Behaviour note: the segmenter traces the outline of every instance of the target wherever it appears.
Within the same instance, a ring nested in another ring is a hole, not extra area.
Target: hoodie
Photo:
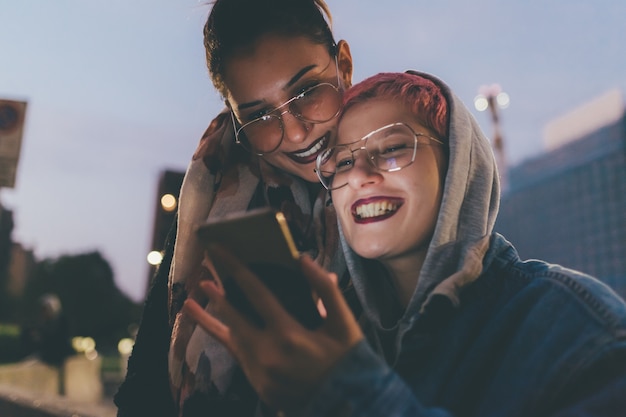
[[[443,82],[428,74],[415,73],[431,79],[442,88],[449,106],[449,160],[442,199],[435,229],[415,288],[406,310],[401,308],[383,271],[376,263],[359,257],[349,246],[340,230],[341,241],[354,289],[362,306],[360,321],[366,338],[341,359],[315,393],[304,414],[315,416],[495,416],[621,416],[626,406],[626,303],[604,284],[585,274],[538,260],[521,261],[511,243],[493,230],[499,205],[499,181],[494,157],[489,143],[466,107]]]
[[[362,304],[364,316],[361,320],[372,344],[393,363],[403,334],[410,328],[413,320],[425,307],[436,293],[445,297],[454,305],[458,307],[460,291],[478,277],[483,267],[483,260],[495,222],[498,209],[500,192],[498,174],[490,144],[467,108],[441,81],[428,74],[412,72],[434,81],[441,89],[449,104],[450,121],[449,128],[449,161],[442,200],[434,233],[421,271],[416,271],[419,275],[419,280],[406,310],[397,312],[397,323],[388,325],[389,320],[381,317],[381,309],[389,310],[389,304],[394,304],[381,299],[381,271],[372,267],[370,262],[365,261],[354,252],[341,233],[341,241],[356,291]]]

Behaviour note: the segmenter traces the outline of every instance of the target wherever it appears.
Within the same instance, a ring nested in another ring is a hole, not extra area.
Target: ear
[[[340,40],[337,45],[337,60],[339,72],[345,88],[349,88],[352,84],[353,67],[353,63],[351,54],[350,49],[348,43],[344,40]]]

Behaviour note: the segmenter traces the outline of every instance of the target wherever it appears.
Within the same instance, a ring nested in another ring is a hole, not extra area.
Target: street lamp
[[[508,187],[506,161],[503,142],[499,120],[498,108],[508,108],[510,101],[508,94],[501,89],[500,85],[496,84],[484,85],[479,88],[479,93],[474,100],[475,109],[481,112],[488,109],[490,110],[494,131],[492,141],[496,160],[500,173],[501,188],[504,190]]]

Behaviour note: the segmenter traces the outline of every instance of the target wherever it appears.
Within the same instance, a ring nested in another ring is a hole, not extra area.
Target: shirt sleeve
[[[396,373],[372,349],[364,339],[342,359],[325,381],[313,398],[305,415],[320,417],[372,417],[376,416],[413,417],[454,417],[452,413],[446,409],[435,407],[427,407],[420,402],[409,385]],[[571,384],[556,397],[535,406],[536,414],[532,412],[527,415],[543,415],[555,417],[614,417],[623,416],[626,409],[626,342],[618,341],[601,360],[596,361],[583,372],[572,378]],[[493,410],[484,415],[492,416],[501,415]],[[487,397],[480,401],[490,401]]]
[[[157,416],[176,415],[175,408],[169,386],[168,367],[168,355],[171,333],[169,322],[168,295],[168,285],[169,267],[171,263],[175,238],[176,221],[166,238],[165,256],[155,275],[144,305],[140,326],[136,338],[132,353],[128,361],[126,376],[113,400],[118,408],[117,417],[140,417],[150,415]]]
[[[309,406],[310,410],[307,415],[319,417],[334,416],[348,417],[357,416],[365,417],[372,416],[406,416],[447,417],[452,415],[442,409],[438,408],[427,409],[417,400],[411,389],[369,346],[364,339],[343,358],[326,380]]]

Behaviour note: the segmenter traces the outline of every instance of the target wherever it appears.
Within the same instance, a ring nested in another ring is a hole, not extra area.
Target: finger
[[[297,322],[288,314],[274,295],[253,272],[249,269],[230,252],[220,247],[215,246],[211,250],[215,259],[219,259],[219,264],[223,265],[233,279],[257,312],[262,318],[267,325],[278,324],[284,325],[286,321],[292,324]]]
[[[316,303],[317,309],[321,317],[325,319],[327,316],[327,312],[324,304],[322,299],[320,298],[318,298]]]
[[[226,298],[222,289],[218,288],[214,282],[208,281],[200,284],[200,287],[210,300],[210,305],[214,305],[216,315],[229,326],[231,340],[237,339],[241,340],[245,338],[254,338],[256,327],[248,321],[240,311],[230,304]]]
[[[203,259],[202,264],[209,272],[213,281],[216,283],[218,288],[223,292],[223,286],[221,280],[213,262],[209,254],[205,251]]]
[[[323,303],[327,313],[327,318],[333,320],[327,320],[327,325],[332,327],[339,332],[350,331],[346,335],[351,337],[359,335],[351,333],[356,321],[337,284],[336,274],[329,273],[307,256],[303,255],[300,260],[304,274],[309,281],[311,286],[318,294]]]
[[[226,347],[234,355],[234,348],[228,327],[205,311],[198,303],[191,299],[186,299],[183,305],[183,309],[194,321]]]
[[[319,313],[322,318],[326,318],[327,316],[327,312],[323,302],[321,298],[316,294],[315,295],[317,308]],[[331,280],[336,287],[338,284],[338,279],[337,274],[331,273],[327,275]],[[314,289],[313,292],[315,293]]]
[[[203,281],[198,284],[199,289],[206,295],[209,300],[211,300],[214,305],[219,304],[220,300],[225,298],[225,293],[221,287],[217,283],[213,281]]]

